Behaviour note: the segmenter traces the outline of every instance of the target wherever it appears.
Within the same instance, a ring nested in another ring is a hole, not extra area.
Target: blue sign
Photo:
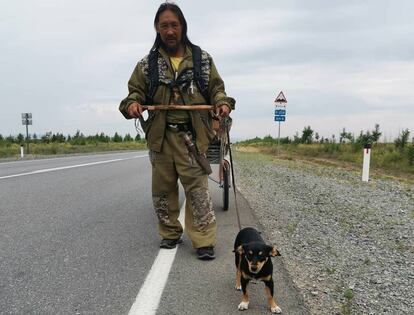
[[[286,115],[286,110],[284,109],[276,109],[275,111],[275,115],[278,116],[282,115]]]
[[[275,117],[275,121],[278,122],[284,122],[286,117],[285,115],[276,115]]]

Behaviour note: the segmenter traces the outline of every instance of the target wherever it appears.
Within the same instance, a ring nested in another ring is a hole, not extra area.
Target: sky
[[[211,1],[177,0],[187,20],[189,39],[211,54],[226,86],[227,94],[236,99],[236,110],[231,113],[233,120],[231,138],[238,140],[270,135],[277,138],[279,125],[274,121],[275,99],[281,90],[287,98],[286,121],[280,124],[280,137],[292,137],[308,126],[324,138],[338,137],[343,128],[357,136],[362,131],[373,130],[378,123],[383,134],[382,141],[393,141],[402,130],[409,129],[414,137],[414,2],[409,0],[371,0],[361,1],[317,0]],[[128,93],[127,82],[137,62],[147,54],[155,38],[153,23],[155,14],[161,1],[117,0],[0,0],[0,135],[26,133],[21,121],[21,113],[30,112],[33,116],[33,125],[29,127],[29,133],[43,134],[47,132],[73,134],[78,130],[87,135],[103,132],[112,136],[115,132],[136,135],[133,121],[125,120],[118,110],[119,103]]]

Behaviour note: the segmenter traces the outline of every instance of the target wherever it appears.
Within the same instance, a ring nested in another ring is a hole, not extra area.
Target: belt
[[[172,130],[170,131],[181,132],[186,132],[190,131],[191,133],[192,129],[191,124],[187,123],[168,123],[167,121],[167,129]]]

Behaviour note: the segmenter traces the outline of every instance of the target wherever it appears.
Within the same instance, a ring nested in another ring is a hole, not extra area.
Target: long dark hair
[[[178,18],[182,27],[182,43],[185,45],[193,46],[187,35],[187,23],[182,11],[181,10],[178,6],[177,4],[168,2],[166,2],[161,4],[155,16],[154,23],[154,27],[156,28],[159,21],[160,14],[168,10],[172,11]],[[162,41],[159,33],[157,32],[156,38],[154,43],[153,48],[157,48],[161,46],[162,45]]]

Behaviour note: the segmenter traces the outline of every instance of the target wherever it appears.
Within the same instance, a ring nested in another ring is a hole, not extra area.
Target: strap
[[[158,60],[158,54],[159,56],[158,50],[155,46],[154,48],[152,48],[149,54],[149,59],[148,63],[149,69],[148,68],[149,80],[149,85],[148,92],[146,96],[146,103],[148,104],[152,104],[154,96],[159,84]]]
[[[229,129],[230,128],[226,127],[227,138],[229,142],[229,149],[230,161],[231,169],[232,181],[234,196],[235,203],[235,207],[237,219],[239,230],[243,229],[242,228],[240,217],[240,214],[238,208],[237,196],[236,189],[235,181],[233,161],[231,147],[230,138]]]
[[[149,54],[148,61],[149,65],[148,74],[150,83],[146,97],[146,104],[153,104],[153,99],[159,84],[158,61],[159,53],[157,48],[153,47]],[[198,86],[198,87],[206,102],[209,102],[208,87],[205,82],[202,75],[202,68],[201,64],[202,58],[202,52],[200,47],[194,44],[192,47],[193,62],[193,66],[194,80]]]
[[[193,61],[193,65],[194,79],[199,88],[201,93],[206,101],[207,102],[209,102],[208,91],[208,87],[202,76],[202,65],[201,67],[202,55],[201,49],[198,45],[193,45],[192,48]]]

